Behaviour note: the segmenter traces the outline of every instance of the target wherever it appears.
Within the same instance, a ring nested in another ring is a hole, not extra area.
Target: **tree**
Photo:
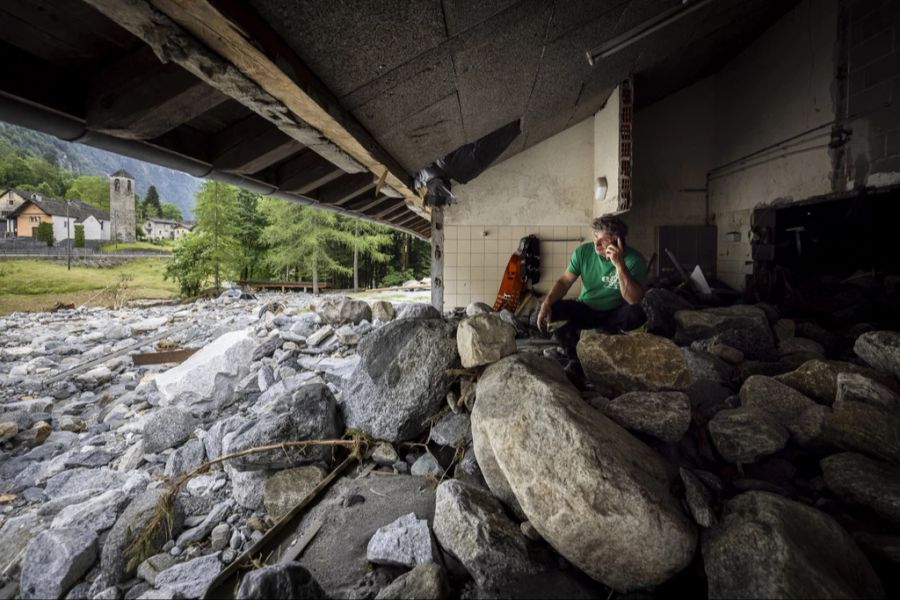
[[[76,224],[74,227],[74,247],[81,248],[85,246],[84,224]]]
[[[37,238],[38,240],[46,242],[47,246],[52,246],[54,241],[53,227],[51,223],[45,222],[41,222],[37,229]]]
[[[237,240],[239,216],[237,197],[238,188],[215,181],[206,181],[198,191],[195,212],[197,223],[194,233],[207,247],[204,255],[213,276],[216,290],[220,289],[222,276],[232,277],[238,274],[241,262],[241,249]]]
[[[339,273],[350,274],[351,270],[334,258],[336,248],[340,246],[351,247],[353,242],[352,234],[337,227],[337,214],[273,198],[263,198],[258,204],[268,223],[262,232],[262,239],[270,247],[266,260],[275,270],[289,272],[296,269],[298,276],[310,274],[313,282],[313,293],[317,294],[319,274]]]
[[[390,259],[390,255],[382,250],[391,245],[390,229],[388,227],[360,219],[339,216],[338,221],[343,229],[352,234],[353,264],[352,270],[353,274],[353,289],[359,289],[359,259],[360,255],[368,258],[375,263],[385,263]]]
[[[109,183],[107,178],[99,176],[79,176],[71,182],[63,197],[66,199],[79,199],[95,207],[108,212],[110,208],[110,200]]]
[[[183,296],[189,297],[198,295],[208,279],[209,275],[209,267],[207,253],[208,247],[207,240],[198,233],[192,233],[180,239],[174,246],[172,257],[166,266],[164,274],[165,279],[171,279],[176,281]]]
[[[237,239],[243,250],[240,272],[240,279],[253,279],[255,275],[266,272],[264,260],[267,248],[261,238],[263,229],[267,223],[265,216],[258,210],[259,195],[242,189],[237,194],[238,214]]]
[[[159,217],[180,222],[183,221],[182,213],[179,207],[173,203],[167,202],[161,202]]]
[[[159,195],[157,190],[154,185],[150,185],[144,200],[145,217],[158,217],[162,216],[162,210]]]

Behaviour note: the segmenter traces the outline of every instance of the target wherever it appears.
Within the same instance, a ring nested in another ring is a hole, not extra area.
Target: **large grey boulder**
[[[354,373],[343,389],[341,409],[347,426],[360,429],[376,438],[394,442],[409,440],[423,432],[427,426],[426,420],[439,410],[453,379],[445,370],[460,366],[454,326],[439,319],[412,319],[400,318],[366,336],[358,346],[360,361]]]
[[[625,335],[611,335],[594,331],[583,331],[577,346],[577,352],[586,375],[594,384],[597,391],[606,396],[613,397],[632,391],[683,390],[691,384],[693,379],[681,349],[668,339],[645,333]]]
[[[747,359],[768,360],[777,358],[774,338],[765,312],[757,306],[741,305],[711,308],[701,310],[689,310],[675,312],[675,319],[677,326],[675,341],[680,344],[686,344],[698,340],[710,340],[710,344],[715,343],[727,345],[741,351]]]
[[[847,532],[831,517],[811,507],[770,493],[754,491],[739,495],[729,501],[721,524],[704,535],[702,549],[710,598],[882,598],[884,594],[880,581],[864,555]]]
[[[159,500],[164,491],[160,489],[153,489],[145,492],[133,500],[125,509],[109,532],[102,548],[100,565],[102,577],[111,585],[118,584],[133,575],[138,564],[131,552],[131,545],[156,508]],[[172,535],[176,534],[180,531],[184,517],[182,507],[176,499],[173,505],[172,520]],[[158,530],[149,542],[152,551],[158,551],[169,539],[164,531]]]
[[[790,387],[772,378],[761,375],[755,375],[748,378],[741,387],[739,392],[742,406],[759,410],[768,413],[778,423],[792,432],[796,430],[801,416],[805,411],[816,406],[816,402]]]
[[[647,289],[641,302],[642,307],[648,318],[644,329],[649,333],[665,337],[672,338],[676,332],[675,314],[682,310],[693,310],[693,306],[689,301],[673,292],[660,288]]]
[[[893,413],[900,413],[900,396],[888,387],[871,378],[855,373],[838,373],[836,381],[837,390],[835,399],[836,403],[851,401],[868,403]]]
[[[119,512],[128,499],[127,495],[120,489],[110,489],[81,503],[65,506],[52,521],[51,528],[56,529],[73,529],[92,532],[98,534],[112,527],[115,523]]]
[[[469,413],[460,412],[460,413],[449,413],[440,419],[431,429],[431,441],[439,445],[448,446],[455,448],[465,445],[471,438],[471,427]]]
[[[143,430],[144,435],[143,442],[144,453],[154,454],[179,445],[188,439],[198,424],[197,420],[187,411],[174,405],[158,409],[145,420]]]
[[[781,426],[768,412],[744,406],[739,408],[721,410],[709,421],[708,428],[713,442],[720,455],[727,461],[734,463],[751,463],[762,457],[775,453],[785,447],[790,436],[788,430]]]
[[[310,465],[291,469],[280,470],[266,480],[263,491],[263,503],[270,518],[277,520],[284,516],[297,504],[301,501],[325,478],[325,473],[319,466]]]
[[[346,324],[357,324],[364,320],[371,322],[373,317],[371,308],[365,301],[352,299],[345,296],[326,296],[317,303],[315,311],[324,322],[336,327]]]
[[[4,522],[0,530],[0,548],[6,549],[0,555],[0,573],[13,573],[16,566],[22,559],[29,542],[39,530],[39,520],[35,511],[29,511],[10,518]]]
[[[449,588],[444,570],[437,563],[423,563],[406,573],[400,576],[379,592],[376,596],[376,600],[444,600],[449,597]]]
[[[307,569],[295,562],[287,562],[265,567],[248,572],[242,579],[235,600],[318,600],[326,597],[321,588]]]
[[[528,540],[521,532],[519,527],[506,516],[499,501],[484,490],[469,486],[457,480],[449,480],[437,486],[434,522],[435,534],[444,550],[461,562],[479,587],[494,587],[540,569],[529,557]]]
[[[832,411],[825,413],[821,429],[821,440],[830,445],[846,450],[864,453],[874,458],[900,465],[900,416],[888,412],[866,403],[846,401],[835,404]]]
[[[248,374],[253,354],[258,345],[252,328],[227,333],[215,339],[182,363],[157,375],[155,379],[156,386],[164,403],[178,402],[186,405],[192,413],[199,414],[217,412],[237,399],[236,384]]]
[[[263,507],[265,486],[268,480],[272,475],[273,471],[240,471],[227,463],[224,468],[231,482],[231,495],[240,506],[250,510],[258,510]]]
[[[396,311],[393,305],[387,301],[382,300],[380,301],[374,301],[371,306],[372,316],[373,320],[377,321],[386,322],[393,320],[396,315]]]
[[[75,529],[49,529],[38,533],[28,546],[22,565],[20,581],[20,589],[22,600],[59,598],[82,577],[95,562],[97,557],[97,536],[93,532]],[[4,553],[14,549],[7,548]]]
[[[339,438],[343,431],[334,396],[326,385],[321,383],[308,383],[291,394],[280,397],[259,411],[260,419],[248,429],[228,439],[225,453],[230,454],[256,447],[260,447],[290,441],[333,439]],[[229,461],[236,469],[243,470],[274,469],[287,468],[301,464],[329,460],[333,450],[325,445],[304,447],[285,447],[235,458]]]
[[[892,380],[890,376],[873,369],[842,361],[813,359],[805,362],[792,371],[776,375],[774,378],[822,404],[830,405],[835,401],[837,389],[837,377],[842,374],[857,374],[873,379],[897,392],[897,382]]]
[[[877,461],[856,453],[842,453],[827,457],[820,462],[826,484],[834,493],[846,501],[868,507],[894,523],[900,526],[900,466]]]
[[[871,331],[859,336],[854,344],[854,352],[868,364],[874,368],[893,375],[896,379],[900,379],[900,332],[892,331]]]
[[[191,599],[202,598],[206,592],[208,587],[223,568],[220,558],[221,552],[215,553],[203,556],[181,563],[176,564],[157,574],[155,586],[162,591],[177,594],[182,598]]]
[[[692,561],[696,544],[696,528],[669,491],[673,476],[660,456],[609,419],[584,402],[557,362],[533,355],[517,354],[489,366],[478,382],[477,401],[472,415],[473,445],[486,482],[497,497],[521,511],[550,545],[588,575],[618,590],[630,590],[656,585],[670,578]]]
[[[629,392],[606,402],[600,401],[594,406],[614,421],[626,428],[648,434],[666,442],[679,442],[689,428],[691,421],[691,408],[689,398],[684,392]]]
[[[433,541],[427,519],[418,519],[414,513],[408,513],[377,530],[368,543],[366,553],[367,560],[375,564],[409,567],[438,560],[438,553]]]
[[[515,340],[516,330],[513,326],[492,314],[479,314],[462,320],[459,324],[457,330],[457,346],[463,368],[471,368],[489,364],[516,352],[517,348]]]
[[[166,477],[173,478],[192,471],[198,467],[203,463],[205,456],[205,450],[203,442],[197,439],[193,439],[188,441],[169,455],[166,464],[164,473]]]
[[[432,305],[427,303],[407,303],[400,306],[395,319],[438,319],[442,317],[439,311]]]

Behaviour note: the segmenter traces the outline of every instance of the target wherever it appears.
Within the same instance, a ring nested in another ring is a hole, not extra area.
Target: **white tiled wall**
[[[541,294],[546,293],[565,269],[572,252],[579,244],[590,240],[590,224],[582,224],[546,226],[513,226],[496,225],[463,226],[448,225],[445,229],[445,264],[444,268],[445,290],[445,308],[464,307],[475,300],[493,305],[507,264],[511,256],[517,249],[521,238],[531,234],[537,235],[541,242],[541,279],[534,289]],[[584,242],[575,241],[557,242],[543,240],[583,238]],[[570,296],[578,295],[581,284],[576,283],[570,292]]]

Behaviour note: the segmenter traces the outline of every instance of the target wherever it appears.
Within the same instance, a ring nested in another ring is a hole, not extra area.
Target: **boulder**
[[[191,599],[203,598],[208,587],[219,573],[223,566],[220,559],[221,552],[215,553],[203,556],[181,563],[176,564],[157,574],[155,586],[162,591],[177,594],[182,598]]]
[[[462,320],[459,324],[457,331],[457,346],[463,368],[471,368],[492,363],[506,356],[515,353],[517,349],[515,339],[516,331],[514,327],[492,314],[479,314]]]
[[[449,413],[440,419],[431,429],[431,441],[439,445],[448,446],[455,448],[466,444],[471,438],[471,427],[469,413],[460,412],[462,413]]]
[[[462,563],[479,587],[492,587],[538,570],[538,566],[530,559],[528,541],[521,532],[518,526],[505,515],[499,501],[482,489],[468,486],[456,480],[449,480],[437,486],[434,522],[435,534],[443,549]]]
[[[779,355],[783,356],[800,353],[820,356],[824,358],[825,354],[825,350],[819,342],[805,338],[797,337],[793,337],[782,341],[778,344]]]
[[[874,368],[893,375],[896,379],[900,379],[900,332],[892,331],[873,331],[864,333],[857,338],[854,344],[854,352],[868,364]]]
[[[847,452],[830,456],[820,461],[826,485],[839,497],[848,502],[865,506],[889,520],[895,525],[900,525],[900,466],[890,464],[874,460],[860,454]]]
[[[231,498],[215,505],[212,509],[206,516],[201,523],[190,529],[186,530],[177,537],[176,544],[178,547],[183,549],[192,544],[205,540],[214,528],[225,519],[235,503]]]
[[[782,426],[767,412],[749,407],[743,406],[736,409],[727,409],[719,411],[708,423],[708,428],[714,444],[719,453],[726,461],[734,463],[751,463],[763,456],[767,456],[784,448],[790,436],[787,430]]]
[[[494,312],[493,308],[485,303],[481,302],[472,302],[467,306],[465,310],[466,316],[471,317],[478,315],[485,314],[493,314]]]
[[[439,311],[432,305],[427,303],[408,303],[402,305],[396,316],[397,319],[438,319],[442,317]]]
[[[167,552],[154,555],[148,558],[141,563],[137,570],[137,577],[144,580],[151,585],[155,585],[157,575],[175,564],[176,559]]]
[[[266,480],[263,493],[263,503],[270,518],[277,520],[281,518],[303,499],[324,479],[326,474],[321,467],[311,465],[291,469],[281,470]]]
[[[97,536],[94,532],[75,529],[50,529],[39,532],[31,541],[26,550],[22,565],[20,580],[20,591],[22,600],[54,598],[61,598],[90,568],[97,559]]]
[[[648,434],[666,442],[679,442],[691,424],[691,408],[688,396],[682,392],[630,392],[608,401],[599,403],[598,409],[614,421],[626,428]]]
[[[390,302],[381,300],[382,301],[374,301],[371,306],[372,315],[372,319],[376,321],[387,322],[393,320],[396,315],[396,311],[394,307]]]
[[[143,430],[144,435],[143,442],[144,453],[154,454],[170,448],[178,446],[190,437],[199,422],[187,411],[175,406],[159,408],[145,420]]]
[[[692,561],[696,543],[696,529],[669,491],[673,475],[661,457],[608,418],[584,402],[557,362],[534,355],[517,353],[488,367],[478,382],[476,403],[472,415],[473,445],[485,479],[496,496],[526,516],[543,538],[570,562],[595,579],[622,591],[657,585],[671,577]],[[645,336],[608,336],[624,340]],[[681,353],[675,347],[671,354],[681,360]]]
[[[691,514],[697,524],[705,528],[709,528],[717,523],[717,519],[712,507],[712,500],[710,492],[699,478],[691,471],[682,467],[679,471],[682,481],[685,487],[685,499],[687,503]]]
[[[411,466],[410,473],[415,476],[431,477],[438,479],[442,477],[444,470],[435,457],[431,454],[426,452],[417,459]]]
[[[7,519],[0,527],[0,548],[6,549],[0,555],[0,573],[13,573],[16,565],[21,561],[30,540],[40,529],[40,524],[36,511],[29,511]]]
[[[644,329],[649,333],[669,338],[674,337],[677,326],[674,315],[679,311],[686,310],[693,310],[694,306],[686,299],[671,291],[661,288],[649,288],[645,293],[641,305],[647,317],[647,321]]]
[[[128,499],[125,493],[120,489],[110,489],[81,503],[65,506],[54,518],[51,525],[51,529],[72,529],[91,532],[99,534],[110,528],[115,524],[119,511]]]
[[[430,562],[417,565],[414,569],[400,576],[379,592],[374,599],[378,600],[445,600],[449,598],[450,592],[446,576],[443,569],[437,564]]]
[[[154,511],[164,490],[156,488],[143,493],[130,502],[109,532],[102,548],[100,565],[103,578],[111,585],[125,581],[133,575],[137,566],[129,550],[134,540]],[[177,499],[173,506],[171,535],[176,535],[180,531],[183,521],[183,510]],[[169,539],[164,531],[157,531],[156,535],[149,541],[149,546],[157,552]]]
[[[846,450],[864,453],[872,457],[900,465],[900,417],[868,404],[856,402],[835,403],[832,411],[825,414],[821,429],[821,440],[828,444]]]
[[[850,536],[833,518],[814,508],[767,492],[752,491],[736,496],[728,502],[721,524],[703,537],[702,550],[708,582],[709,598],[882,598],[884,594],[880,581],[864,555]]]
[[[854,401],[868,403],[893,413],[900,413],[900,396],[884,385],[868,377],[854,373],[838,373],[836,381],[836,390],[835,403]]]
[[[174,478],[191,471],[198,467],[204,462],[205,454],[205,450],[203,442],[196,439],[188,441],[172,453],[167,460],[164,473],[166,477]]]
[[[315,311],[322,321],[336,327],[346,324],[357,324],[364,320],[371,322],[373,317],[372,310],[366,301],[352,299],[345,296],[327,296],[318,301]]]
[[[215,339],[182,363],[157,375],[154,381],[164,403],[182,402],[192,413],[201,414],[217,412],[237,399],[235,390],[236,384],[248,374],[253,354],[257,346],[255,335],[251,328],[227,333]]]
[[[790,319],[778,319],[774,324],[772,328],[775,335],[779,343],[783,342],[792,338],[795,336],[796,324],[794,320]]]
[[[321,383],[310,383],[300,387],[297,391],[277,398],[265,406],[258,406],[259,420],[249,428],[229,438],[225,453],[230,454],[252,448],[292,441],[336,439],[343,433],[334,396],[326,385]],[[285,447],[270,451],[247,455],[228,461],[238,470],[280,469],[307,463],[330,460],[332,449],[327,446],[310,446],[306,447]]]
[[[8,421],[0,422],[0,443],[4,442],[15,437],[18,433],[19,429],[16,422]]]
[[[411,567],[428,562],[435,562],[438,558],[438,552],[433,542],[427,519],[418,519],[414,513],[408,513],[377,530],[368,543],[366,553],[367,559],[370,563],[394,566]]]
[[[232,483],[231,495],[239,505],[249,510],[258,510],[263,508],[265,484],[272,475],[272,471],[239,471],[226,462],[225,471]]]
[[[760,307],[745,305],[734,305],[727,307],[718,307],[701,310],[679,311],[675,313],[677,328],[675,341],[680,344],[688,344],[697,340],[709,340],[710,344],[717,343],[727,345],[741,351],[746,358],[756,360],[770,360],[776,358],[775,343],[766,314]]]
[[[347,427],[360,429],[376,438],[392,442],[407,441],[422,433],[427,427],[426,420],[439,410],[454,379],[445,370],[460,366],[454,326],[439,319],[412,319],[400,318],[366,336],[358,346],[360,361],[354,373],[344,387],[341,407]]]
[[[307,337],[306,340],[306,344],[310,347],[319,346],[324,341],[333,335],[335,331],[334,327],[329,324],[325,324]]]
[[[290,599],[305,600],[316,600],[326,598],[325,594],[307,569],[295,562],[286,562],[257,569],[246,573],[243,577],[236,596],[236,600],[286,600]]]
[[[776,375],[775,379],[824,404],[831,405],[835,400],[837,388],[837,376],[842,373],[851,373],[865,376],[875,380],[897,392],[896,382],[891,381],[890,377],[872,369],[841,361],[813,359],[805,362],[795,369],[789,372]]]
[[[796,429],[801,415],[807,410],[817,405],[814,401],[790,387],[772,378],[760,375],[755,375],[748,378],[741,387],[739,392],[742,406],[763,411],[772,416],[777,423],[792,432]]]
[[[692,383],[692,377],[681,349],[668,339],[645,333],[625,335],[611,335],[594,331],[583,331],[577,346],[577,352],[586,375],[594,384],[598,392],[609,397],[614,397],[630,391],[683,390]]]
[[[716,356],[706,349],[702,350],[691,348],[681,348],[682,352],[684,356],[692,381],[706,380],[724,384],[730,381],[732,369],[731,366],[722,359]],[[728,347],[721,344],[715,344],[710,347],[721,348]]]

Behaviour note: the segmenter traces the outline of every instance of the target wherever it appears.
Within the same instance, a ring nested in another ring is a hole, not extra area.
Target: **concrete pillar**
[[[431,208],[431,300],[432,304],[439,312],[443,312],[444,296],[444,222],[443,207],[437,206]]]

